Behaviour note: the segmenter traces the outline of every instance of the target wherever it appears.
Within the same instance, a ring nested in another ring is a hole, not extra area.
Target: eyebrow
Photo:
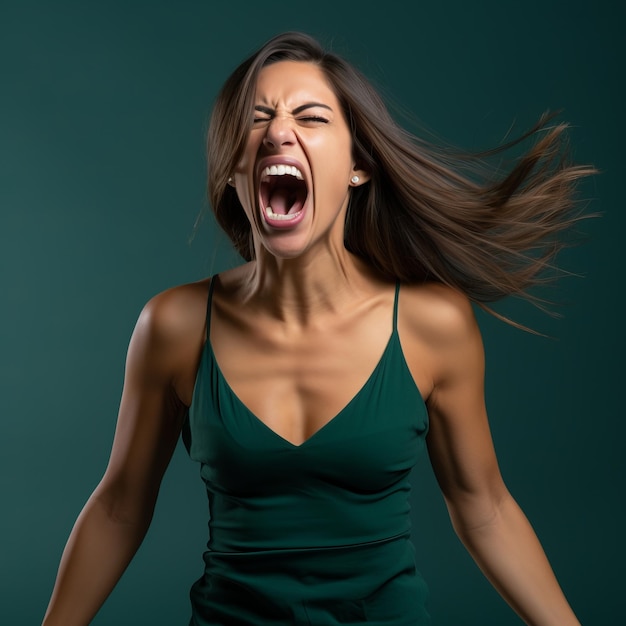
[[[325,104],[316,102],[310,102],[299,106],[292,110],[292,114],[296,115],[309,108],[320,107],[332,111],[331,107]],[[261,105],[256,105],[255,110],[271,115],[275,113],[275,109]]]

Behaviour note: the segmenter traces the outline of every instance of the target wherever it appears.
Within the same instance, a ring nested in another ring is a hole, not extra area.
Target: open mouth
[[[262,170],[259,193],[261,208],[267,221],[271,223],[276,221],[289,222],[296,219],[301,213],[308,195],[307,185],[300,170],[295,166],[284,164],[270,165]]]

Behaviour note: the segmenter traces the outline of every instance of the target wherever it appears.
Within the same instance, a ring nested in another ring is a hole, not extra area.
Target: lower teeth
[[[265,210],[267,217],[274,220],[289,220],[293,219],[301,213],[301,211],[291,214],[277,214],[272,211],[271,207],[267,206]]]

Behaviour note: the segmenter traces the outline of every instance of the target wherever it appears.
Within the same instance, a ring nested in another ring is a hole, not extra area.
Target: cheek
[[[254,196],[254,191],[253,178],[254,174],[253,170],[256,156],[258,152],[260,141],[253,136],[248,142],[241,159],[238,163],[233,174],[239,175],[236,188],[237,195],[249,221],[253,222],[253,214],[256,203]]]
[[[351,151],[351,142],[347,140],[334,142],[332,146],[326,145],[320,153],[320,158],[318,162],[318,172],[321,180],[325,181],[321,191],[326,187],[334,193],[347,191],[348,186],[353,166],[353,161]]]
[[[242,156],[236,167],[236,172],[242,174],[248,174],[250,169],[252,168],[261,145],[262,139],[259,132],[258,134],[253,132],[248,140]]]

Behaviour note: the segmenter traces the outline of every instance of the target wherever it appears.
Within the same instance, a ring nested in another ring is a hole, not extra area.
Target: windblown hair
[[[565,124],[550,125],[553,117],[545,114],[534,127],[518,139],[478,155],[460,154],[412,135],[394,121],[380,95],[360,72],[336,54],[325,51],[317,41],[305,34],[289,32],[275,37],[235,69],[218,95],[211,118],[208,137],[208,182],[209,200],[217,220],[245,260],[255,257],[250,225],[234,189],[228,185],[228,177],[242,157],[252,122],[256,83],[261,68],[279,61],[302,61],[318,65],[334,90],[352,133],[353,155],[357,165],[372,174],[369,183],[352,189],[345,227],[345,247],[390,279],[411,283],[432,280],[457,288],[480,306],[512,294],[540,302],[528,289],[546,281],[546,271],[565,242],[561,234],[581,218],[574,198],[577,181],[595,171],[592,167],[571,165],[566,158],[564,147]],[[529,139],[534,139],[534,145],[516,161],[510,172],[500,176],[484,167],[485,159]]]

